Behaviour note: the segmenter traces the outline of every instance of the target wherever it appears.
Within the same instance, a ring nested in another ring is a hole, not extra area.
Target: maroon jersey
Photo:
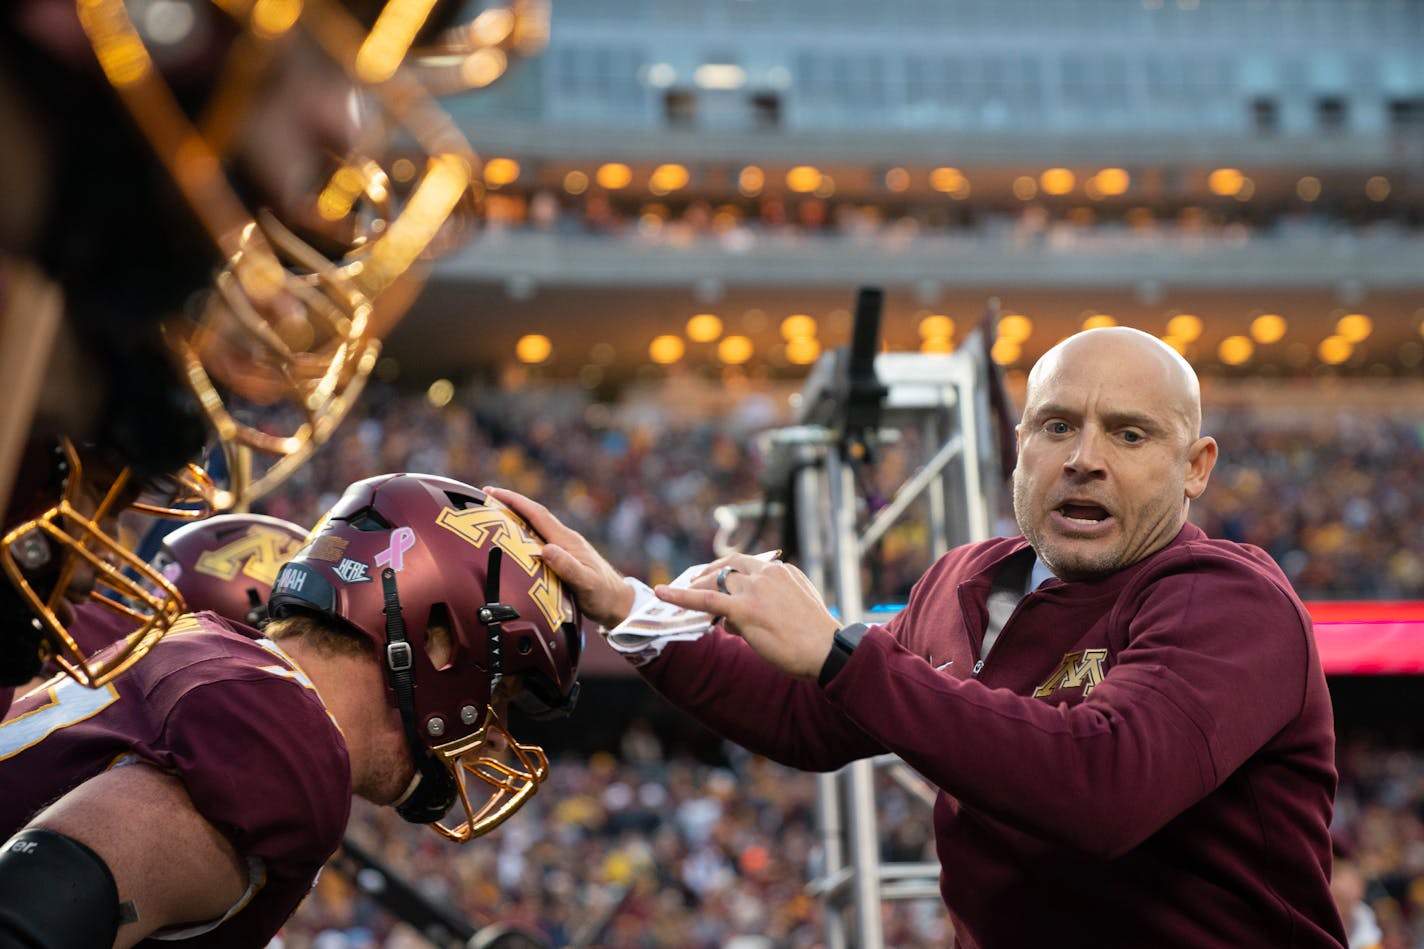
[[[74,613],[65,626],[84,656],[91,656],[125,637],[135,629],[134,621],[92,602],[86,602],[70,606]],[[17,689],[0,687],[0,719],[6,717]],[[61,668],[51,659],[44,667],[41,674],[47,677],[59,673]]]
[[[993,577],[1012,559],[1033,556],[1023,539],[997,539],[958,548],[933,565],[889,627],[871,629],[828,688],[782,675],[761,661],[741,640],[722,633],[671,647],[641,671],[663,694],[726,737],[779,761],[809,770],[828,770],[873,753],[894,752],[940,788],[934,815],[942,890],[961,948],[1060,945],[1187,947],[1340,947],[1346,940],[1329,888],[1331,812],[1336,783],[1332,713],[1307,614],[1277,567],[1258,549],[1211,539],[1188,524],[1170,545],[1123,571],[1092,581],[1048,584],[1021,600],[986,658],[980,653]]]
[[[93,656],[109,646],[125,638],[137,628],[134,620],[113,611],[91,600],[71,605],[72,615],[65,627],[78,646],[81,653],[86,656]],[[49,676],[59,673],[62,669],[51,659],[46,665],[43,674]]]
[[[252,890],[241,907],[210,931],[194,936],[183,945],[222,947],[263,947],[309,891],[319,868],[338,846],[350,812],[351,771],[344,739],[305,675],[278,648],[249,629],[208,612],[184,617],[144,659],[104,689],[86,689],[67,677],[56,677],[44,688],[16,700],[0,732],[0,840],[19,830],[42,807],[103,770],[141,760],[179,776],[200,814],[226,835],[251,869]],[[143,831],[161,835],[161,827]]]

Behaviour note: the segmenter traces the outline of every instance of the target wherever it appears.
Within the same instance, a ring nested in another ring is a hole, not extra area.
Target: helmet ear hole
[[[520,638],[517,645],[518,652],[522,655],[528,655],[533,649],[533,645],[531,638],[528,634],[524,634]]]
[[[447,605],[439,602],[432,607],[425,638],[425,651],[433,667],[441,672],[452,667],[454,656],[454,640],[451,630]]]

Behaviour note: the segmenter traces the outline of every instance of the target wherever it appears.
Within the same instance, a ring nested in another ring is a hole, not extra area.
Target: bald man
[[[1014,508],[1022,536],[967,544],[940,557],[913,589],[907,607],[888,624],[839,627],[806,577],[793,566],[737,555],[718,561],[692,589],[656,588],[664,601],[726,617],[722,628],[696,641],[673,644],[638,670],[664,696],[725,737],[782,763],[817,772],[888,751],[901,757],[939,788],[934,817],[942,889],[960,947],[1342,947],[1346,936],[1330,890],[1330,824],[1336,781],[1332,712],[1307,613],[1277,566],[1259,548],[1208,538],[1187,520],[1188,504],[1204,491],[1217,456],[1215,440],[1201,435],[1200,388],[1189,365],[1154,336],[1111,327],[1074,335],[1047,352],[1030,374],[1014,476]],[[631,609],[634,591],[590,546],[533,501],[496,491],[549,540],[544,559],[574,588],[587,614],[611,629]]]

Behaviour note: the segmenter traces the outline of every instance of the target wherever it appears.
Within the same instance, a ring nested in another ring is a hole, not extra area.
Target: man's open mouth
[[[1087,525],[1099,523],[1110,517],[1110,513],[1102,506],[1090,503],[1078,502],[1067,502],[1055,508],[1063,517],[1071,522]]]

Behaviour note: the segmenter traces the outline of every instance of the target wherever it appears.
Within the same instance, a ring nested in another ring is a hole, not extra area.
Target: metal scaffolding
[[[843,622],[886,621],[895,607],[866,606],[862,582],[862,563],[888,530],[912,513],[923,518],[930,559],[959,544],[988,537],[1003,473],[999,439],[1003,420],[989,403],[996,381],[981,334],[994,326],[992,303],[989,319],[952,354],[880,353],[873,356],[874,385],[846,383],[846,352],[827,353],[802,392],[803,417],[814,422],[766,432],[761,446],[771,477],[763,479],[769,496],[755,508],[724,509],[718,517],[727,529],[749,514],[781,516],[788,549]],[[818,818],[823,864],[808,888],[822,903],[829,949],[881,949],[885,945],[881,914],[882,900],[939,898],[937,862],[895,863],[881,861],[876,792],[878,774],[897,782],[931,806],[935,790],[893,754],[855,762],[835,773],[818,776]],[[924,454],[884,507],[871,512],[857,490],[856,468],[898,432]],[[846,407],[858,388],[879,402],[877,406]]]

